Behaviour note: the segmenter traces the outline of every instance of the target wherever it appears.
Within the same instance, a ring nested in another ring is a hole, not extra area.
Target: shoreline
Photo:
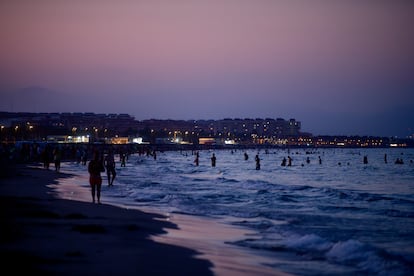
[[[161,219],[162,215],[120,208],[106,204],[97,204],[56,198],[48,184],[56,184],[59,179],[70,175],[47,170],[17,165],[13,173],[1,178],[0,193],[2,227],[1,228],[1,255],[6,271],[12,271],[16,273],[41,273],[45,275],[90,275],[96,273],[103,275],[188,275],[192,274],[203,275],[213,275],[211,269],[212,263],[207,260],[196,258],[200,253],[188,248],[159,243],[152,240],[150,236],[163,234],[167,228],[177,228],[175,224]]]
[[[67,275],[77,274],[86,275],[97,273],[104,275],[133,275],[137,273],[146,275],[288,275],[287,273],[279,272],[262,264],[270,260],[263,256],[252,255],[249,251],[223,242],[248,234],[248,230],[230,226],[213,220],[178,214],[166,215],[136,207],[116,204],[112,202],[107,203],[103,194],[103,204],[91,204],[89,189],[69,183],[78,176],[20,164],[8,177],[1,178],[0,192],[2,205],[2,217],[6,227],[2,230],[1,255],[9,271]],[[25,266],[14,265],[23,261]]]
[[[267,263],[271,263],[274,259],[267,257],[263,251],[261,255],[254,254],[249,249],[230,244],[231,242],[236,241],[254,233],[242,227],[231,225],[227,222],[219,219],[172,213],[170,212],[162,212],[154,208],[140,206],[136,206],[105,196],[105,192],[103,189],[101,199],[104,203],[126,209],[137,210],[160,215],[159,220],[165,220],[178,226],[175,228],[165,228],[165,233],[155,235],[151,237],[154,241],[177,246],[183,246],[199,252],[198,258],[209,260],[213,265],[212,269],[215,275],[235,275],[239,276],[243,275],[247,276],[254,275],[291,275],[276,270],[265,265]],[[69,178],[61,179],[58,184],[53,186],[60,198],[72,199],[88,202],[92,201],[89,188],[83,183],[87,183],[87,173],[79,175],[77,174]]]

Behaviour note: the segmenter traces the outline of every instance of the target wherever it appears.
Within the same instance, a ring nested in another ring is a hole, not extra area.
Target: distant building
[[[210,143],[201,138],[211,138],[218,143],[224,143],[231,140],[233,144],[255,143],[262,144],[274,144],[281,139],[300,136],[301,123],[293,119],[285,120],[281,118],[274,119],[270,118],[255,118],[235,119],[227,118],[220,120],[170,120],[151,119],[139,121],[127,114],[97,114],[89,112],[85,113],[22,113],[0,112],[0,122],[2,129],[9,130],[1,132],[3,140],[9,138],[18,139],[29,138],[40,140],[45,140],[47,136],[54,136],[89,137],[89,142],[104,142],[113,137],[141,137],[145,141],[152,143],[163,141],[168,141],[172,143]]]

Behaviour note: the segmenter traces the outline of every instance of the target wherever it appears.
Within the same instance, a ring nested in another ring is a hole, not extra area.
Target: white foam
[[[313,234],[308,234],[303,236],[293,235],[285,239],[285,244],[283,244],[289,248],[298,249],[304,249],[320,251],[325,251],[332,247],[332,243],[324,239],[317,235]]]

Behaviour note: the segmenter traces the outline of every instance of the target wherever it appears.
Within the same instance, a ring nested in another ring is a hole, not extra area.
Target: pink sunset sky
[[[0,111],[127,113],[139,120],[154,118],[164,119],[283,118],[294,118],[302,122],[302,130],[315,134],[405,136],[414,134],[414,1],[350,0],[302,0],[281,1],[263,0],[213,0],[209,1],[163,0],[146,1],[84,0],[65,1],[61,0],[2,0],[0,4]]]

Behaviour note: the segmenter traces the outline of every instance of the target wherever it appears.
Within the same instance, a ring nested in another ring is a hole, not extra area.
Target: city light
[[[412,137],[401,138],[395,137],[351,136],[314,136],[310,133],[302,132],[300,122],[293,119],[285,120],[281,118],[273,119],[266,118],[244,119],[233,119],[188,121],[178,120],[164,120],[154,119],[139,121],[130,116],[107,115],[97,114],[70,113],[54,114],[53,119],[47,114],[32,113],[36,120],[36,125],[32,124],[28,115],[23,116],[18,113],[7,113],[7,117],[0,121],[1,141],[6,143],[24,140],[46,141],[48,137],[55,136],[55,141],[71,143],[83,142],[92,143],[134,143],[138,144],[145,143],[161,145],[203,145],[226,146],[238,145],[249,146],[302,147],[412,147],[414,143]],[[78,136],[74,134],[84,134],[84,136]],[[93,134],[89,139],[88,134]],[[103,137],[99,137],[101,133]]]

